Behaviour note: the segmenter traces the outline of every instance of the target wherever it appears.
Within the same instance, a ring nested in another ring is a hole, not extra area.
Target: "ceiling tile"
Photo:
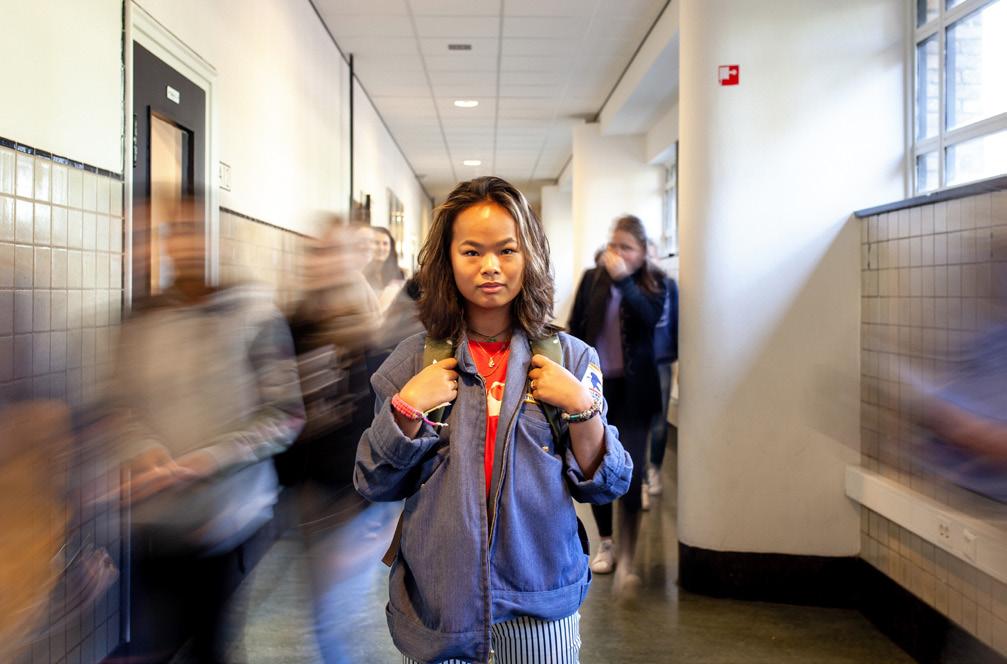
[[[359,78],[363,79],[370,76],[381,76],[387,71],[408,72],[423,72],[423,64],[421,59],[413,55],[357,54],[354,60],[355,71]]]
[[[380,96],[417,97],[429,96],[429,87],[422,77],[418,76],[411,80],[401,82],[382,77],[366,82],[364,86],[369,94],[376,97]]]
[[[500,8],[500,0],[399,0],[403,4],[407,1],[413,12],[417,17],[430,15],[449,16],[498,16]]]
[[[501,96],[552,99],[558,91],[556,85],[527,85],[501,84],[500,89]]]
[[[562,88],[565,83],[566,77],[563,72],[544,70],[539,71],[502,71],[500,79],[502,88],[506,86],[539,85],[548,85],[555,95],[557,88]]]
[[[499,17],[439,16],[417,16],[416,21],[416,33],[421,38],[432,38],[447,37],[457,41],[462,41],[474,38],[489,38],[496,39],[499,35]]]
[[[566,17],[516,16],[508,14],[504,19],[503,28],[504,39],[517,38],[564,39],[582,39],[585,35],[591,22],[589,17]]]
[[[489,55],[472,55],[471,52],[460,51],[450,52],[446,55],[425,55],[424,59],[428,71],[464,71],[497,72],[497,58],[496,53]]]
[[[584,16],[593,13],[598,2],[611,2],[618,5],[619,0],[506,0],[506,14],[516,16]]]
[[[505,54],[501,58],[500,67],[501,71],[545,71],[566,72],[570,70],[575,61],[569,55],[557,56],[535,56],[509,55]]]
[[[383,96],[373,95],[372,99],[379,108],[386,109],[397,112],[415,113],[417,117],[435,117],[434,101],[428,96],[419,98],[413,97],[405,97]]]
[[[407,15],[395,16],[367,14],[369,15],[347,15],[338,17],[331,22],[332,31],[338,41],[340,38],[361,36],[370,37],[414,37],[411,19]]]
[[[352,37],[340,38],[337,35],[336,40],[341,50],[346,54],[381,55],[387,56],[392,55],[406,55],[418,58],[419,52],[415,38],[391,38],[393,37],[383,38]]]
[[[447,71],[434,71],[429,73],[431,83],[436,87],[442,87],[446,86],[455,87],[466,86],[479,87],[484,90],[486,85],[492,86],[493,90],[489,94],[495,94],[496,78],[496,72]]]
[[[502,46],[503,57],[516,56],[551,56],[555,57],[568,56],[573,53],[578,54],[582,52],[581,39],[566,40],[543,38],[539,39],[523,38],[504,38]]]
[[[472,50],[465,53],[480,56],[489,56],[496,57],[499,41],[495,38],[425,38],[420,40],[420,48],[424,55],[442,56],[453,53],[448,48],[449,44],[463,43],[472,45]]]
[[[467,99],[485,97],[493,97],[496,93],[496,86],[495,81],[488,81],[488,82],[465,84],[467,85],[434,85],[434,94],[438,97],[447,97],[461,99]]]

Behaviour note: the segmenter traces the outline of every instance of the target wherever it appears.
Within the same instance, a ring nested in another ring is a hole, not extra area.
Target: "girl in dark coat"
[[[604,377],[604,394],[610,408],[609,419],[620,430],[620,438],[633,459],[634,469],[629,491],[620,500],[620,538],[618,550],[613,548],[613,514],[611,504],[592,506],[602,541],[599,551],[590,566],[595,573],[611,573],[617,566],[616,591],[631,593],[640,580],[632,571],[640,519],[642,478],[646,464],[647,427],[653,416],[662,408],[660,384],[654,356],[653,337],[666,295],[664,274],[646,259],[647,239],[643,224],[638,217],[627,215],[616,219],[607,248],[597,256],[598,267],[586,271],[579,285],[569,325],[571,333],[597,348]]]

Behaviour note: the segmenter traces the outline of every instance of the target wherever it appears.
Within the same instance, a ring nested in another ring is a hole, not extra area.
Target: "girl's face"
[[[373,239],[373,262],[383,262],[389,257],[391,247],[391,240],[384,232],[372,229]]]
[[[645,247],[641,246],[634,236],[627,232],[621,230],[617,230],[613,232],[611,239],[608,244],[608,250],[618,254],[625,262],[631,273],[636,272],[644,263],[646,259]]]
[[[517,224],[506,210],[494,202],[481,202],[460,212],[453,223],[451,246],[451,259],[455,284],[468,305],[490,310],[508,306],[520,291],[523,283],[524,258],[518,241]]]

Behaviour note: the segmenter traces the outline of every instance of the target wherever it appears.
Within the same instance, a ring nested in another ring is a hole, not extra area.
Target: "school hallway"
[[[582,664],[626,664],[664,662],[772,662],[776,663],[909,662],[914,660],[877,630],[856,610],[716,599],[683,591],[677,587],[678,545],[676,522],[674,453],[669,449],[663,470],[664,493],[653,499],[651,511],[645,513],[637,556],[643,587],[636,601],[624,606],[612,600],[612,575],[596,575],[582,611]],[[247,612],[245,627],[230,651],[235,660],[252,664],[295,664],[321,661],[312,632],[306,555],[296,530],[292,530],[273,547],[236,594],[236,610]],[[389,637],[385,621],[386,569],[382,565],[367,581],[366,590],[344,615],[355,636],[347,647],[355,663],[396,663],[402,661]],[[592,554],[598,543],[589,507],[577,506],[592,539]]]

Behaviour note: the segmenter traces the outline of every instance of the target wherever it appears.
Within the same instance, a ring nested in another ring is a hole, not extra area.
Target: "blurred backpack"
[[[678,290],[675,280],[670,277],[665,277],[666,295],[661,316],[654,329],[654,351],[655,363],[659,365],[673,363],[678,357]]]
[[[354,398],[349,389],[349,371],[342,365],[339,351],[332,343],[324,346],[302,352],[297,355],[297,364],[301,391],[306,413],[306,422],[301,434],[301,438],[314,438],[336,429],[352,419]]]

